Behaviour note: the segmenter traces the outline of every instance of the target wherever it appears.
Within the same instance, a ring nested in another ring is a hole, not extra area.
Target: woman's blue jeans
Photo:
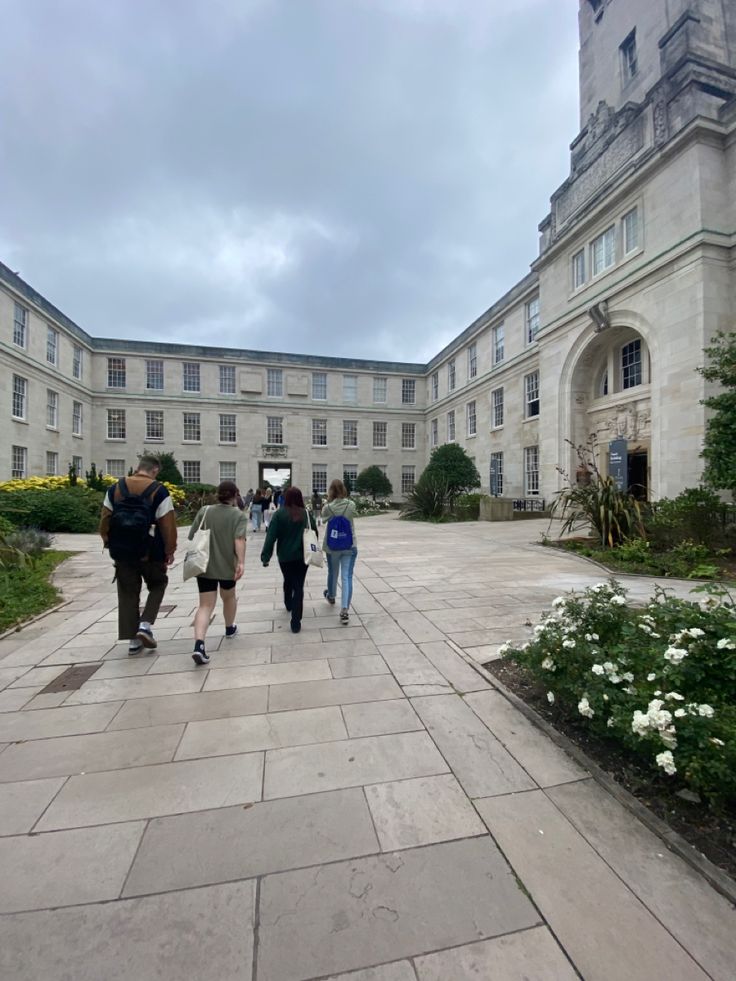
[[[327,552],[328,573],[327,588],[327,597],[334,598],[336,594],[338,572],[341,579],[342,590],[341,599],[341,609],[348,609],[352,600],[353,584],[353,572],[357,555],[357,547],[355,546],[350,549],[339,551]]]

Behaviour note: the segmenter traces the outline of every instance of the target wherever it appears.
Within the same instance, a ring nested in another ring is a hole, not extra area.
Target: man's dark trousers
[[[135,639],[141,620],[151,624],[155,622],[168,582],[166,563],[144,560],[134,564],[116,562],[116,576],[118,600],[118,639]],[[140,611],[140,595],[144,580],[148,591],[145,606],[141,615]]]

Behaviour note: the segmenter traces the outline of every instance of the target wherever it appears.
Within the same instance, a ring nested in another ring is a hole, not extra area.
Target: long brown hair
[[[336,478],[330,483],[328,494],[328,501],[332,502],[337,498],[345,498],[348,496],[346,488],[342,480]]]
[[[293,521],[300,521],[304,520],[305,508],[302,492],[298,487],[291,487],[285,492],[284,505],[290,516]]]

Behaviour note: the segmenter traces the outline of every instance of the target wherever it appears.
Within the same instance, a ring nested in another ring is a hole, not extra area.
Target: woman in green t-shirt
[[[229,479],[220,483],[217,489],[217,504],[200,509],[190,529],[189,536],[190,541],[204,520],[206,528],[210,530],[210,542],[209,561],[204,574],[197,577],[199,596],[199,605],[194,618],[194,649],[192,657],[197,665],[208,664],[210,659],[205,649],[205,637],[216,603],[218,587],[222,599],[225,624],[225,637],[230,638],[236,634],[235,616],[237,608],[236,582],[243,576],[246,544],[247,516],[238,506],[239,492],[235,483]]]

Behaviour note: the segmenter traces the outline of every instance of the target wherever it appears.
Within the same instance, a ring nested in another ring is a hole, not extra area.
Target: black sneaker
[[[192,658],[197,665],[201,665],[208,664],[210,660],[209,655],[206,653],[204,645],[202,641],[197,641],[195,644],[195,649],[192,655]]]
[[[236,634],[238,629],[237,625],[234,624],[230,626],[226,626],[225,635],[228,638],[233,638]]]
[[[290,627],[291,625],[291,632],[295,634],[299,633],[301,630],[301,623],[292,621]]]
[[[330,605],[335,605],[335,596],[331,597],[328,595],[328,591],[326,589],[322,592],[324,597]]]
[[[149,649],[154,649],[157,647],[157,643],[154,637],[152,630],[149,628],[140,626],[136,636],[143,646]]]

